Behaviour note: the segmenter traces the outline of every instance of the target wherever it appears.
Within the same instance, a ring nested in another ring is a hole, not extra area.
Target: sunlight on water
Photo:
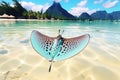
[[[4,22],[0,21],[0,80],[120,80],[120,57],[119,59],[120,53],[120,23],[118,22],[112,22],[102,21],[96,22],[98,21],[90,22],[70,21],[10,21],[8,22],[4,21]],[[56,37],[58,34],[58,30],[60,29],[65,31],[62,36],[65,37],[73,37],[78,36],[84,34],[90,34],[91,38],[89,43],[87,47],[79,54],[67,60],[55,62],[51,72],[49,74],[48,70],[50,63],[44,58],[35,52],[31,45],[30,39],[31,33],[33,30],[37,30],[44,34],[52,37]]]

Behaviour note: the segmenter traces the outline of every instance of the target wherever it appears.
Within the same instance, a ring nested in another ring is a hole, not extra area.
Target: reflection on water
[[[57,80],[87,80],[120,80],[120,58],[119,60],[120,52],[120,31],[120,23],[118,22],[106,22],[101,21],[97,22],[98,21],[90,22],[70,21],[12,21],[10,22],[0,22],[0,79],[3,80]],[[58,29],[62,29],[66,31],[63,33],[63,37],[73,37],[78,36],[84,34],[90,34],[91,37],[90,42],[86,48],[79,54],[74,57],[67,60],[56,62],[55,62],[51,73],[48,72],[48,68],[50,63],[44,58],[36,53],[33,49],[30,42],[30,37],[32,30],[37,30],[46,35],[54,37],[58,35]]]

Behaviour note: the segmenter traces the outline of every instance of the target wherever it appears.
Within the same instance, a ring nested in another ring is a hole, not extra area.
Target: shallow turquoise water
[[[66,35],[65,33],[64,35],[69,36],[71,34],[74,34],[71,36],[77,36],[81,34],[88,33],[86,34],[91,34],[91,36],[99,38],[99,35],[103,35],[101,34],[105,35],[103,36],[101,37],[105,38],[104,36],[106,35],[107,35],[106,38],[116,39],[120,40],[119,39],[120,31],[120,22],[116,22],[104,21],[99,21],[89,22],[73,21],[7,21],[9,22],[5,21],[4,22],[0,22],[0,34],[9,34],[9,33],[12,34],[17,34],[17,32],[23,31],[23,33],[25,33],[29,32],[29,33],[33,30],[38,30],[51,36],[53,36],[49,34],[52,33],[57,33],[58,29],[65,30]],[[97,36],[93,36],[93,35],[97,35]],[[67,34],[68,32],[69,34]],[[0,35],[1,36],[3,35]]]
[[[71,37],[78,36],[84,34],[90,34],[91,38],[104,39],[105,39],[112,44],[114,43],[115,44],[119,44],[120,42],[120,22],[103,21],[86,22],[76,21],[1,21],[0,24],[0,41],[5,40],[3,41],[7,40],[13,36],[17,39],[20,39],[15,36],[20,34],[24,37],[22,38],[27,38],[27,40],[29,40],[31,32],[33,31],[31,30],[37,30],[49,36],[54,36],[54,37],[58,35],[58,31],[59,29],[64,30],[65,30],[64,35],[63,33],[63,37]]]
[[[81,30],[96,31],[106,31],[110,32],[109,31],[117,33],[120,31],[120,22],[103,21],[97,21],[89,22],[73,21],[6,21],[2,22],[1,20],[0,25],[0,31],[4,31],[4,29],[11,30],[16,30],[20,29],[18,30],[34,29],[46,28],[53,29],[59,29],[57,28],[61,29],[65,29],[67,28],[69,29],[80,28]]]
[[[73,21],[0,21],[0,79],[3,75],[3,79],[7,72],[9,72],[8,80],[9,79],[11,79],[11,75],[13,77],[20,76],[13,80],[26,80],[26,78],[30,80],[40,80],[41,77],[44,80],[48,77],[49,79],[50,75],[54,80],[59,79],[57,80],[109,80],[114,80],[112,79],[120,80],[120,57],[119,59],[120,53],[120,22],[100,21],[89,22]],[[50,74],[46,73],[48,72],[49,63],[44,59],[40,56],[38,56],[31,46],[30,39],[31,32],[34,30],[37,30],[46,35],[54,37],[58,35],[58,31],[59,29],[64,30],[66,30],[65,31],[62,36],[65,37],[73,37],[78,36],[84,34],[90,34],[90,41],[87,47],[87,48],[80,53],[84,53],[68,60],[61,62],[55,63],[55,65],[53,70]],[[57,78],[60,76],[60,79]],[[110,77],[109,75],[111,75],[111,79]],[[25,73],[26,75],[23,74]]]
[[[7,43],[16,44],[11,42],[18,42],[19,41],[24,43],[28,41],[29,42],[30,35],[32,31],[33,30],[37,30],[49,36],[53,36],[54,37],[58,35],[58,31],[59,29],[64,30],[66,31],[63,33],[63,37],[71,37],[78,36],[84,34],[90,34],[91,38],[93,42],[98,43],[97,41],[94,41],[96,39],[102,39],[106,40],[106,42],[110,44],[110,45],[115,44],[119,46],[118,44],[120,44],[120,22],[103,21],[86,22],[76,21],[1,21],[0,24],[0,42],[4,41],[5,42]],[[23,36],[21,40],[20,36],[18,38],[18,34],[19,35]],[[12,41],[10,42],[9,41],[10,39]]]

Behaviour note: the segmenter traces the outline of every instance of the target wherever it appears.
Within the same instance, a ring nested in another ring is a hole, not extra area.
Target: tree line
[[[19,18],[20,19],[24,18],[29,19],[38,19],[45,18],[45,15],[43,15],[43,10],[42,10],[39,12],[40,11],[36,12],[31,10],[27,11],[26,9],[22,7],[18,0],[12,0],[13,2],[13,6],[12,6],[8,3],[4,1],[1,1],[0,4],[0,15],[6,14],[15,16],[15,18]]]

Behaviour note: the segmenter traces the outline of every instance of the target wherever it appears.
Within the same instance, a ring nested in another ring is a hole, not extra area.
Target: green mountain
[[[91,17],[96,20],[112,20],[112,16],[105,11],[96,11],[95,13],[91,14]]]
[[[81,20],[89,20],[93,18],[87,13],[85,12],[83,13],[79,16],[80,21]]]
[[[113,17],[113,20],[119,20],[120,18],[120,11],[115,11],[109,14]]]
[[[76,19],[74,16],[69,13],[64,9],[61,7],[60,3],[54,1],[54,3],[48,8],[44,14],[45,17],[49,19],[51,19],[51,18],[63,20],[63,19],[66,20]]]

